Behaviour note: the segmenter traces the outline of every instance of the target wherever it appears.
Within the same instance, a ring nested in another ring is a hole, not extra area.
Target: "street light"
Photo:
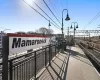
[[[49,25],[48,26],[50,27],[51,26],[50,21],[49,19]],[[49,28],[49,29],[50,29],[51,28]]]
[[[64,44],[65,45],[64,39],[63,28],[63,12],[66,10],[67,12],[66,18],[65,19],[66,21],[70,20],[69,14],[68,13],[68,9],[64,9],[63,8],[62,15],[62,26],[61,31],[62,29],[62,52],[63,52],[65,48]]]
[[[51,34],[50,29],[51,24],[50,23],[50,19],[49,21],[49,26],[48,24],[49,29],[49,33],[50,39],[50,45],[51,43],[51,35],[50,32]]]
[[[65,19],[66,21],[70,20],[69,14],[68,13],[68,9],[64,9],[63,8],[62,15],[62,26],[61,31],[62,29],[62,35],[64,39],[63,28],[63,12],[66,10],[67,11],[67,15]]]
[[[72,30],[73,26],[72,28],[72,23],[74,23],[74,38],[75,40],[75,32],[76,28],[78,28],[78,23],[76,22],[72,22],[71,25],[70,29],[71,28]],[[75,26],[76,23],[77,25]]]

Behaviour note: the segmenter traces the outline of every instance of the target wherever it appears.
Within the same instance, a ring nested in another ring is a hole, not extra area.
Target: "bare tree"
[[[26,32],[20,31],[14,33],[21,34],[26,34]]]
[[[34,34],[36,33],[32,31],[28,31],[27,34]]]
[[[44,35],[49,34],[53,34],[53,30],[52,29],[48,29],[44,27],[39,28],[37,31],[36,29],[36,33],[37,33],[46,34]]]
[[[54,31],[52,29],[48,29],[48,33],[51,34],[53,34]]]
[[[39,32],[43,34],[47,34],[48,33],[48,29],[44,27],[41,27],[39,30]]]

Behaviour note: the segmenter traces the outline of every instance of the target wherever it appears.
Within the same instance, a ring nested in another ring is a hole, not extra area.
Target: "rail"
[[[91,60],[95,62],[97,66],[99,66],[100,68],[100,59],[98,59],[98,57],[94,55],[94,50],[97,50],[99,53],[98,49],[92,47],[91,46],[92,50],[91,48],[92,52],[85,46],[91,47],[89,45],[87,45],[80,43],[76,41],[77,44],[83,49],[87,56],[91,58]],[[98,54],[96,51],[95,54],[97,53]],[[100,53],[99,56],[100,58]]]
[[[58,47],[54,45],[49,45],[44,48],[40,49],[36,51],[28,52],[30,53],[14,58],[9,60],[8,63],[9,64],[8,67],[9,68],[8,73],[8,80],[24,80],[37,79],[37,75],[40,70],[48,65],[51,65],[51,62],[52,58],[60,51],[56,48]],[[2,80],[2,67],[1,68],[0,71],[1,72],[0,76],[0,80]],[[2,64],[1,62],[0,65],[2,66]]]

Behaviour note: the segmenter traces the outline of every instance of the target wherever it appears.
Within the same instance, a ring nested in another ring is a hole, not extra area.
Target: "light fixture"
[[[50,21],[49,19],[49,25],[47,26],[51,26]]]
[[[78,25],[75,27],[78,28]]]
[[[68,12],[65,20],[67,21],[71,19],[70,18]]]
[[[73,29],[72,24],[70,28],[72,29],[72,27]]]

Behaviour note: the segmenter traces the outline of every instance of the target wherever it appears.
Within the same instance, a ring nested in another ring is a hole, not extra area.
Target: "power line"
[[[95,20],[97,19],[100,13],[100,12],[98,13],[97,14],[94,18],[93,16],[93,19],[88,23],[90,24]]]
[[[60,22],[52,11],[45,1],[43,0],[43,1],[50,11],[54,16],[61,26],[61,23]]]
[[[96,14],[97,15],[93,17],[84,28],[94,22],[100,15],[99,16],[100,13],[100,12]]]
[[[26,2],[23,0],[27,5],[39,14],[48,21],[49,21],[47,18],[34,8]],[[50,23],[52,24],[57,28],[59,29],[56,25],[51,22]]]
[[[60,13],[56,11],[55,7],[54,6],[51,1],[52,0],[49,0],[51,5],[53,9],[57,15],[60,20]]]
[[[56,23],[55,22],[51,17],[49,17],[49,15],[41,8],[34,2],[34,3],[41,11],[45,13],[45,15],[47,15],[57,26],[59,26],[60,29],[61,27]]]
[[[95,17],[93,21],[88,24],[90,24],[94,22],[100,15],[96,16],[98,17]]]

